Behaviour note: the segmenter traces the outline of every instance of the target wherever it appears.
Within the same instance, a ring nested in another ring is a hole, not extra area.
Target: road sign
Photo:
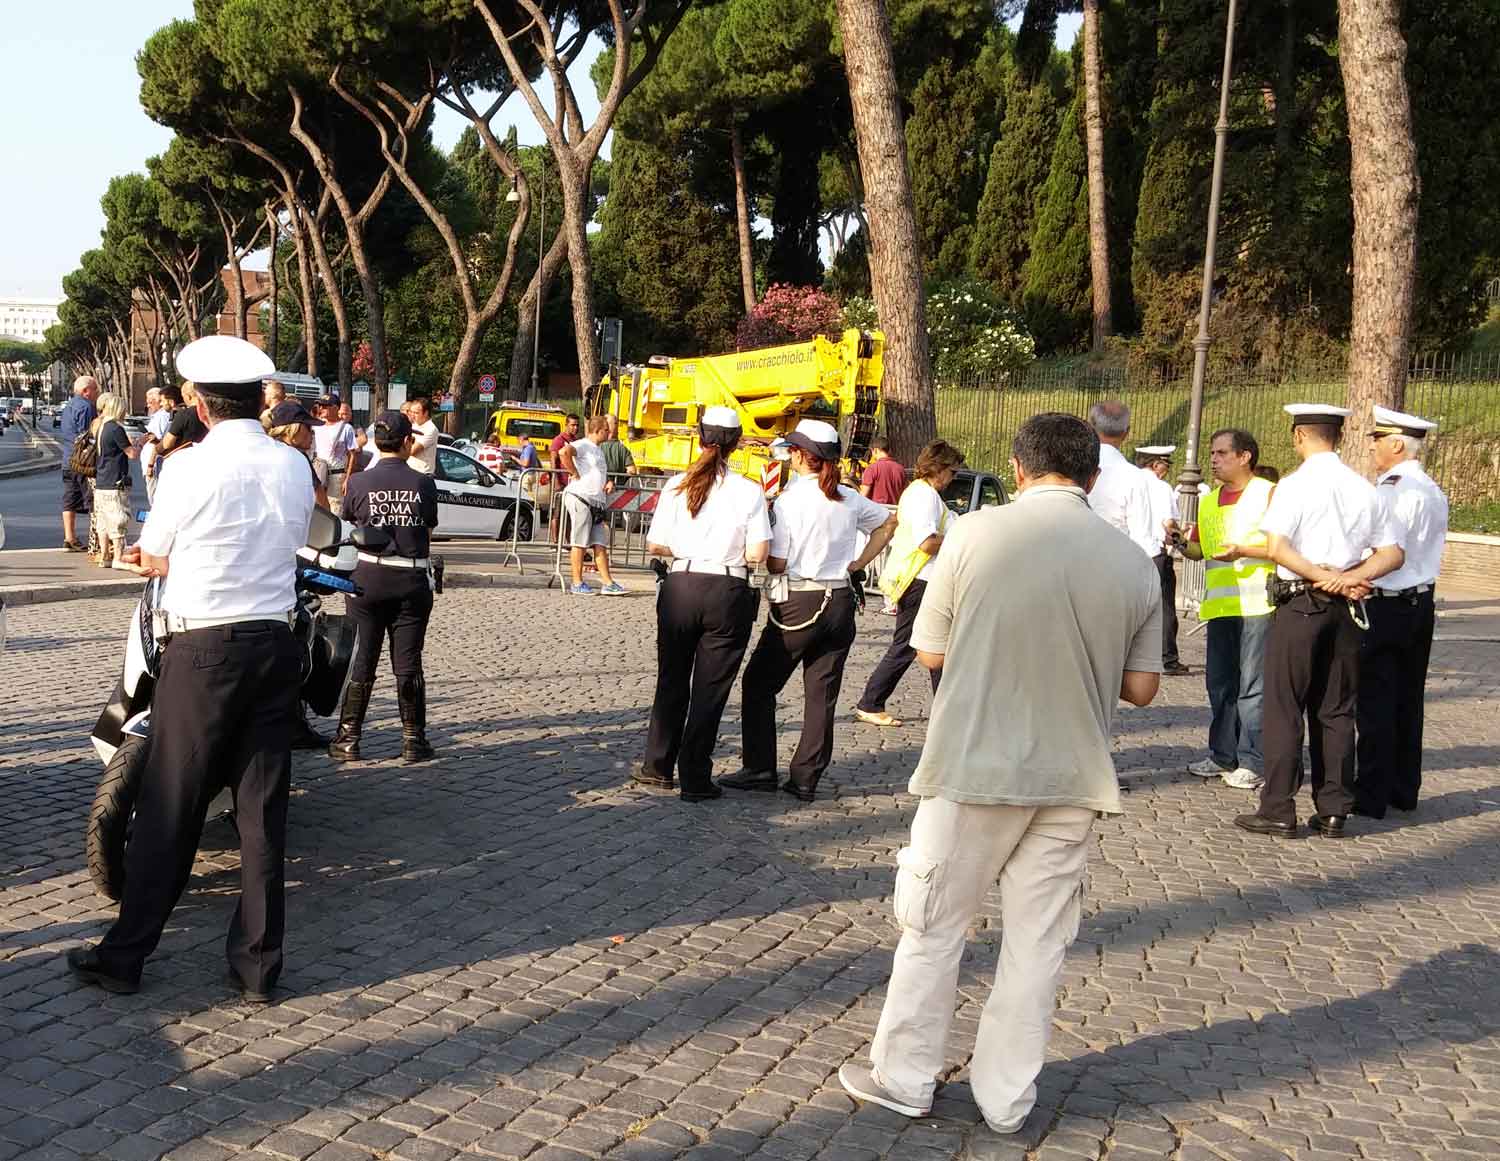
[[[480,402],[489,403],[494,401],[496,389],[496,380],[493,374],[482,374],[478,381],[478,394]]]

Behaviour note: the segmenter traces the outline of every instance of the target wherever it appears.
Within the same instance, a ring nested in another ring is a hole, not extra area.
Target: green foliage
[[[930,349],[936,374],[944,380],[971,375],[1000,376],[1025,366],[1035,357],[1035,344],[1023,325],[998,297],[980,280],[965,278],[936,285],[929,290],[926,305]]]
[[[866,295],[856,295],[846,299],[843,304],[842,325],[843,329],[875,330],[879,328],[879,321],[877,309],[873,299]]]
[[[701,143],[691,136],[680,139],[674,148],[661,148],[617,133],[614,139],[610,195],[603,210],[595,253],[600,309],[623,318],[626,345],[633,358],[656,353],[702,353],[729,350],[742,303],[738,274],[736,234],[732,214],[723,204],[709,201],[696,194],[694,171]]]
[[[1081,90],[1064,118],[1053,153],[1050,173],[1038,196],[1037,213],[1025,275],[1023,315],[1039,349],[1045,352],[1074,348],[1088,340],[1092,317],[1087,161],[1083,133],[1083,96]]]
[[[1005,116],[1000,128],[1000,137],[991,154],[983,194],[978,207],[971,249],[970,269],[1007,303],[1019,307],[1024,287],[1024,267],[1029,254],[1037,192],[1048,177],[1066,89],[1066,77],[1060,68],[1053,68],[1048,78],[1026,88],[1015,82],[1007,94]]]

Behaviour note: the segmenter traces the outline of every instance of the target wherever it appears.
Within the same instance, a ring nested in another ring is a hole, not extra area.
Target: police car
[[[511,523],[519,516],[519,539],[524,542],[531,540],[535,519],[534,506],[530,498],[519,494],[514,479],[496,473],[454,447],[438,446],[435,479],[438,496],[438,525],[433,534],[442,537],[483,537],[509,540],[515,530]]]

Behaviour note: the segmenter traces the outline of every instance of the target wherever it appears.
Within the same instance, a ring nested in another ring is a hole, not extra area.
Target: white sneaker
[[[1229,786],[1237,789],[1248,790],[1258,790],[1263,786],[1264,780],[1262,776],[1244,767],[1240,767],[1232,771],[1226,771],[1222,773],[1223,781]]]
[[[1207,778],[1218,777],[1226,773],[1225,769],[1211,756],[1187,766],[1187,772],[1200,777]]]

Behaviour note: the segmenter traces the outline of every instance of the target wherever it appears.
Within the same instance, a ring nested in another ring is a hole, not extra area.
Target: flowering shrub
[[[971,278],[937,284],[929,291],[926,308],[930,350],[935,372],[940,379],[968,375],[997,375],[1022,368],[1035,357],[1035,342],[1020,322],[983,283]]]
[[[354,350],[352,357],[352,370],[356,378],[368,378],[374,375],[374,367],[370,343],[365,340],[358,343]],[[394,376],[397,368],[387,347],[387,376]]]
[[[845,301],[843,308],[843,329],[879,330],[879,322],[877,309],[872,298],[864,296],[852,296]]]
[[[739,350],[804,341],[816,335],[837,335],[843,327],[843,313],[837,301],[817,287],[773,284],[751,313],[741,320],[736,333],[736,345]]]

